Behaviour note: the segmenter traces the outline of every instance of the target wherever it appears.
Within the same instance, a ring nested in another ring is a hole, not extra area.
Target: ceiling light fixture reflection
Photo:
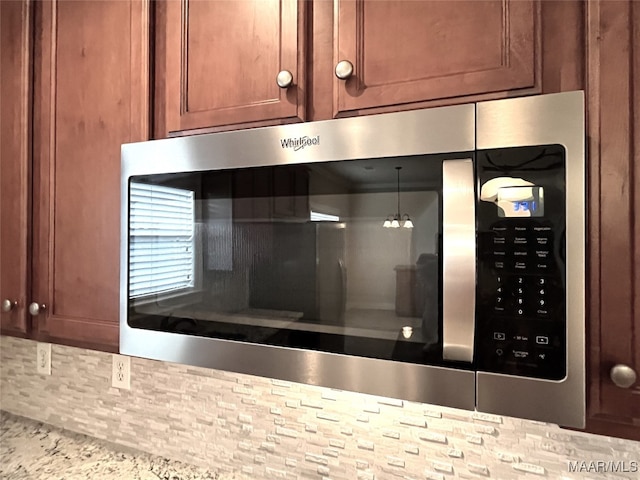
[[[403,326],[402,329],[402,334],[405,339],[410,339],[413,333],[413,328],[410,326]]]
[[[408,214],[400,215],[400,171],[403,167],[395,167],[397,174],[397,214],[391,214],[387,217],[383,223],[383,228],[399,228],[401,227],[410,229],[414,227],[414,225],[410,218]]]

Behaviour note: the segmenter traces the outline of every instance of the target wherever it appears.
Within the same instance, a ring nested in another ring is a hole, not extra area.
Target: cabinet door
[[[640,225],[638,221],[640,209],[640,80],[640,30],[634,27],[640,24],[640,3],[629,0],[614,2],[587,2],[588,87],[588,113],[590,189],[589,210],[590,236],[590,308],[589,329],[590,335],[589,362],[590,366],[589,417],[588,428],[594,432],[624,436],[640,440]],[[638,376],[634,384],[626,388],[617,387],[610,375],[614,365],[625,365],[633,369]]]
[[[115,350],[118,346],[120,210],[120,144],[148,139],[148,2],[133,0],[108,2],[82,1],[49,1],[37,3],[35,59],[33,219],[33,285],[32,300],[46,307],[34,318],[35,338]]]
[[[172,0],[156,3],[157,45],[156,106],[155,137],[163,137],[179,131],[261,122],[256,124],[293,122],[305,120],[304,11],[306,2],[295,0]],[[281,89],[276,82],[277,74],[286,70],[292,74],[292,86]]]
[[[537,11],[533,1],[478,1],[460,1],[338,0],[335,34],[337,41],[334,53],[334,65],[345,59],[353,64],[353,74],[346,80],[335,79],[334,100],[334,116],[355,110],[533,87],[535,83],[535,27]]]
[[[0,43],[2,47],[0,51],[1,66],[0,71],[1,124],[0,137],[0,301],[10,301],[11,310],[1,313],[1,332],[25,335],[27,331],[26,309],[28,281],[28,258],[27,254],[28,240],[29,189],[31,132],[31,106],[32,90],[31,85],[33,4],[28,0],[0,1]]]

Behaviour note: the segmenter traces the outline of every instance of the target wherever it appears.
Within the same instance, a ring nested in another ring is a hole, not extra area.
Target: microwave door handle
[[[443,307],[443,359],[472,363],[474,354],[475,308],[476,282],[476,242],[474,176],[474,167],[471,159],[443,160],[443,234],[442,238],[443,264],[443,291],[442,295]]]

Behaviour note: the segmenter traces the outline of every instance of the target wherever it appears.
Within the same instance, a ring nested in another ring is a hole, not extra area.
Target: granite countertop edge
[[[151,480],[163,479],[172,480],[229,480],[245,478],[239,474],[224,473],[155,455],[57,427],[5,411],[0,409],[0,478],[8,480],[60,479],[71,480],[92,478],[92,480],[112,479]]]

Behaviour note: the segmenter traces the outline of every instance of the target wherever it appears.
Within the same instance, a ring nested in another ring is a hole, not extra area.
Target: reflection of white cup
[[[496,177],[484,183],[481,189],[480,199],[483,201],[496,203],[499,217],[530,217],[543,215],[543,204],[544,200],[543,187],[537,186],[521,178],[505,177]]]

